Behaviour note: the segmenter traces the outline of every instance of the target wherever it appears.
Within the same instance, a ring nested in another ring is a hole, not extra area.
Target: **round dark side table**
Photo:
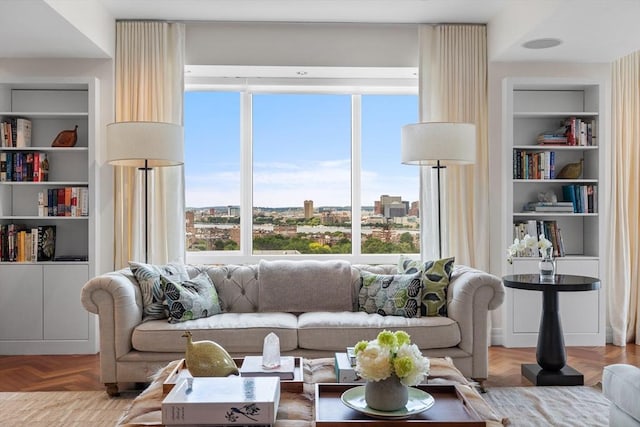
[[[521,368],[522,375],[537,386],[549,386],[558,385],[567,386],[584,384],[583,374],[566,365],[566,353],[562,328],[559,313],[558,292],[575,292],[596,290],[600,288],[600,279],[590,277],[571,275],[556,274],[553,280],[541,280],[539,274],[519,274],[503,276],[503,282],[506,287],[524,290],[539,291],[543,293],[543,304],[536,351],[537,364],[523,364]]]

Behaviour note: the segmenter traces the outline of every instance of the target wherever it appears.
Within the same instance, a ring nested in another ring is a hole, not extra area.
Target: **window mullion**
[[[361,106],[361,95],[352,95],[351,121],[352,125],[351,150],[351,198],[352,236],[351,240],[352,244],[352,255],[357,256],[361,254],[361,179],[361,169],[362,165],[361,156],[362,139]]]
[[[240,109],[241,114],[240,121],[240,142],[241,146],[240,157],[240,189],[241,193],[240,224],[240,228],[241,254],[246,257],[251,257],[253,249],[253,205],[252,201],[253,175],[253,162],[252,147],[253,143],[252,122],[252,94],[246,91],[241,92]]]

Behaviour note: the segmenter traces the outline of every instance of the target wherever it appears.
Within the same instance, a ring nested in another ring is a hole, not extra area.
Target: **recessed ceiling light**
[[[544,49],[554,47],[559,45],[563,42],[559,39],[555,38],[539,38],[541,39],[536,39],[528,41],[522,44],[523,48],[534,49]]]

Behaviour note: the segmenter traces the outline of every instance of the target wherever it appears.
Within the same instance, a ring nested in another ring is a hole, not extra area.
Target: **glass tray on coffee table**
[[[433,397],[434,401],[432,406],[412,414],[401,414],[400,418],[386,417],[381,417],[377,414],[367,414],[361,410],[353,409],[343,402],[342,397],[344,393],[355,387],[362,387],[362,384],[342,384],[324,383],[315,385],[315,421],[317,427],[362,426],[384,426],[408,423],[420,426],[441,427],[462,426],[467,427],[486,426],[486,424],[455,385],[436,385],[422,384],[415,387]]]

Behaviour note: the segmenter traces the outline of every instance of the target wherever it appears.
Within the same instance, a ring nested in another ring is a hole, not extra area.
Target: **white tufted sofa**
[[[448,317],[432,317],[410,318],[372,314],[357,311],[361,269],[379,274],[396,274],[397,265],[349,265],[350,276],[340,285],[348,287],[349,309],[338,312],[315,310],[313,306],[300,310],[300,295],[318,291],[317,287],[311,289],[307,279],[295,283],[300,292],[292,292],[290,304],[296,310],[261,311],[260,293],[264,285],[260,281],[258,264],[251,265],[200,266],[186,265],[190,278],[205,270],[213,282],[219,295],[223,314],[173,324],[163,320],[142,321],[143,310],[141,292],[130,268],[101,275],[90,280],[82,289],[81,300],[86,310],[99,315],[101,379],[110,395],[118,394],[118,383],[147,382],[151,374],[170,361],[183,357],[186,340],[181,336],[185,330],[191,330],[194,340],[214,340],[234,356],[261,354],[264,338],[270,331],[279,335],[282,354],[306,357],[329,357],[362,339],[373,339],[381,329],[406,330],[425,355],[436,357],[450,356],[464,375],[481,381],[488,376],[488,312],[500,306],[504,298],[504,290],[501,280],[490,274],[464,266],[455,266],[447,292]],[[295,261],[300,277],[305,277],[304,261]],[[288,280],[296,281],[295,266]],[[283,306],[288,306],[287,298],[281,299]],[[334,274],[328,268],[325,275]]]
[[[609,425],[613,427],[635,427],[640,426],[640,368],[632,365],[622,364],[614,364],[605,367],[603,371],[603,394],[611,401],[610,412]]]

